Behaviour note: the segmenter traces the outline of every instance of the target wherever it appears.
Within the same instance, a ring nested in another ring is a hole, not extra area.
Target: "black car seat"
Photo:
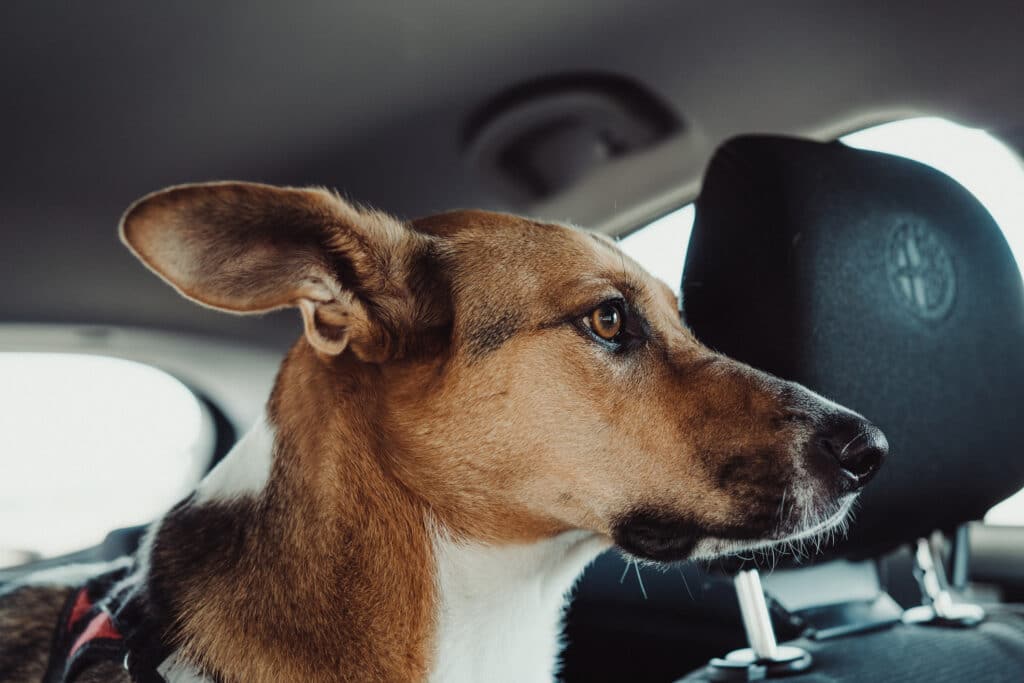
[[[796,674],[793,680],[836,681],[1024,681],[1024,617],[1011,606],[990,607],[984,616],[976,608],[953,606],[942,582],[941,561],[933,562],[926,539],[936,530],[952,532],[1024,486],[1024,285],[1008,245],[992,217],[969,192],[941,172],[904,158],[825,143],[771,136],[745,136],[728,141],[716,153],[705,175],[683,276],[683,305],[687,322],[701,341],[726,354],[805,385],[867,416],[884,430],[891,444],[891,457],[864,494],[848,537],[823,548],[818,558],[875,558],[899,546],[917,543],[918,567],[933,603],[914,617],[928,625],[898,623],[882,630],[830,640],[803,639],[793,643],[812,656],[793,667],[774,670],[758,648],[691,674],[686,681]]]

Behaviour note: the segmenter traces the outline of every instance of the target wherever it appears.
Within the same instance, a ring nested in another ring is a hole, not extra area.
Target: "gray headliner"
[[[0,320],[130,324],[217,334],[278,345],[298,334],[293,315],[241,320],[186,304],[131,259],[115,239],[114,226],[122,210],[135,197],[169,183],[220,178],[333,185],[354,197],[408,217],[464,205],[508,209],[621,233],[694,197],[708,156],[720,141],[741,132],[783,132],[826,138],[876,121],[924,112],[944,115],[1012,137],[1021,121],[1024,6],[1017,2],[642,2],[622,0],[493,3],[465,0],[425,3],[401,2],[215,3],[193,1],[164,4],[99,2],[62,4],[58,13],[37,2],[7,2],[0,10],[0,82],[6,95],[0,117],[4,151],[0,157]],[[500,89],[535,76],[574,70],[619,72],[640,81],[671,104],[687,124],[685,132],[657,148],[601,169],[563,195],[540,205],[509,206],[487,193],[460,155],[459,132],[468,114]]]

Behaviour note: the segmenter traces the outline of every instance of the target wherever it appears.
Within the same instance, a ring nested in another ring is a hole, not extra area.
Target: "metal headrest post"
[[[797,647],[778,645],[775,636],[758,571],[752,569],[741,571],[733,578],[743,624],[750,647],[732,651],[723,658],[712,659],[707,668],[712,681],[743,681],[786,676],[808,669],[813,662],[809,653]]]
[[[962,591],[967,587],[968,579],[969,545],[969,527],[966,523],[958,526],[953,537],[950,567],[950,584],[955,590]]]
[[[903,617],[904,623],[938,626],[957,627],[970,627],[976,625],[985,619],[985,610],[978,605],[954,602],[942,560],[927,537],[917,540],[914,556],[915,564],[914,574],[920,584],[925,604],[905,610]],[[966,559],[956,555],[967,552],[967,544],[964,539],[958,538],[954,550],[953,564],[955,573],[965,572]]]

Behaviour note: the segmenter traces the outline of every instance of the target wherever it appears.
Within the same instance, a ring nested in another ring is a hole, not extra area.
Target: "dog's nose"
[[[888,453],[888,442],[882,431],[871,423],[858,416],[850,414],[832,417],[818,433],[815,443],[816,448],[822,455],[835,461],[854,489],[862,487],[874,477]]]

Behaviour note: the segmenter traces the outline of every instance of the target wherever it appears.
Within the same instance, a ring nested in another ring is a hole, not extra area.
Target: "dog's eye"
[[[616,341],[622,332],[624,325],[624,316],[621,304],[617,302],[605,302],[592,311],[588,319],[590,327],[597,336],[606,341]]]

